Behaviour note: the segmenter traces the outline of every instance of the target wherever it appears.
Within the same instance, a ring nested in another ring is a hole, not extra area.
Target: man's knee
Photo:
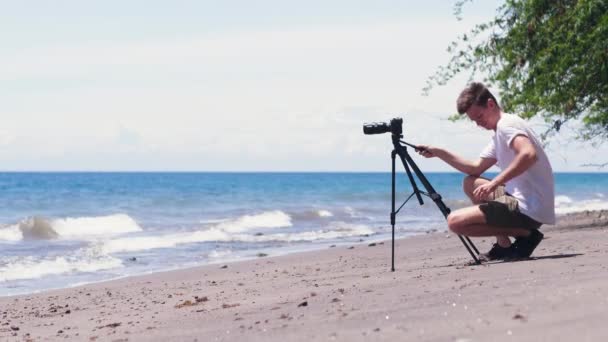
[[[471,201],[471,202],[475,204],[479,204],[483,202],[475,198],[473,194],[474,190],[478,187],[490,181],[485,178],[477,176],[469,175],[463,179],[463,191]]]
[[[469,175],[467,176],[465,176],[463,180],[463,191],[468,194],[468,193],[472,193],[475,187],[475,181],[480,177]]]
[[[462,235],[464,227],[466,227],[466,218],[463,214],[456,211],[457,212],[453,212],[448,215],[447,220],[448,228],[454,233]]]

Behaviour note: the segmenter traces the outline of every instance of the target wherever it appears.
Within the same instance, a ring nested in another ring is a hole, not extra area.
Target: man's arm
[[[521,135],[517,135],[511,142],[510,147],[515,151],[515,157],[511,164],[488,183],[481,186],[474,190],[473,195],[477,198],[486,198],[487,195],[495,190],[499,185],[504,184],[510,180],[520,175],[530,168],[535,163],[537,159],[536,149],[528,137]]]
[[[492,158],[481,158],[476,161],[470,161],[459,156],[444,149],[430,146],[419,145],[416,151],[423,156],[428,158],[437,157],[459,171],[460,171],[468,175],[478,176],[480,175],[496,163],[496,159]]]

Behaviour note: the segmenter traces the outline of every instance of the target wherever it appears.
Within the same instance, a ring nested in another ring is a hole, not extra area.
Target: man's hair
[[[498,102],[494,96],[484,84],[477,82],[473,82],[468,85],[460,94],[457,100],[457,109],[460,114],[463,114],[467,112],[471,106],[476,105],[486,107],[488,99],[492,99],[499,107]]]

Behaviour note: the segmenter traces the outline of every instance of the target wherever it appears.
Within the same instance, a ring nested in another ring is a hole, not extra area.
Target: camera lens
[[[386,123],[373,123],[369,124],[364,124],[363,126],[363,130],[364,134],[368,135],[375,134],[379,134],[386,133],[391,131],[390,126]]]

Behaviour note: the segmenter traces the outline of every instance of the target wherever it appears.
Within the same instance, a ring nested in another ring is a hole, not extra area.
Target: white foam
[[[318,210],[317,213],[319,217],[333,217],[333,213],[327,210]]]
[[[363,214],[357,210],[349,206],[345,206],[344,209],[345,213],[351,217],[352,218],[359,219],[361,218],[370,220],[374,218]]]
[[[82,238],[109,235],[114,235],[142,231],[141,227],[137,224],[135,220],[126,214],[114,214],[114,215],[94,217],[85,217],[57,219],[51,221],[52,228],[62,237],[71,238]]]
[[[1,240],[18,241],[25,239],[30,240],[44,240],[58,238],[58,233],[54,230],[49,222],[43,218],[37,217],[31,217],[21,221],[17,224],[8,227],[1,230],[0,237]]]
[[[54,239],[58,237],[59,235],[53,228],[51,223],[45,219],[40,217],[32,217],[27,219],[26,219],[19,223],[19,228],[22,233],[23,239],[33,239],[37,240],[39,239],[43,240]]]
[[[140,251],[152,249],[165,248],[171,248],[181,244],[212,241],[230,241],[229,235],[225,232],[212,227],[212,229],[187,233],[171,234],[158,236],[129,237],[110,240],[102,243],[101,251],[105,254]]]
[[[282,211],[276,210],[253,215],[245,215],[233,220],[228,220],[217,225],[216,228],[226,232],[235,233],[243,232],[254,229],[266,228],[270,229],[275,228],[290,227],[292,226],[291,217]]]
[[[213,224],[222,223],[230,220],[228,219],[202,219],[204,220],[199,220],[199,223],[204,224]]]
[[[556,208],[559,207],[571,205],[573,202],[573,201],[570,197],[563,195],[559,195],[555,197],[555,206]]]
[[[582,200],[576,200],[576,201],[569,197],[564,195],[560,195],[556,196],[555,201],[555,208],[556,214],[566,214],[586,211],[603,210],[608,209],[608,201],[604,200],[602,194],[596,193],[597,198]]]
[[[217,251],[219,250],[213,250],[213,251],[209,253],[208,257],[211,259],[225,259],[227,256],[232,255],[232,251],[228,250],[223,250]]]
[[[60,257],[40,259],[32,257],[20,258],[16,258],[0,266],[0,282],[24,279],[35,279],[51,275],[82,272],[91,272],[122,267],[121,260],[108,256],[91,256],[84,252],[71,257],[59,256]]]
[[[348,237],[370,235],[374,233],[372,229],[365,225],[353,224],[342,222],[335,222],[327,229],[294,233],[279,233],[264,235],[252,235],[238,234],[232,237],[233,241],[256,242],[282,241],[286,242],[311,241],[333,239]]]
[[[350,217],[355,218],[359,216],[357,212],[352,207],[348,206],[344,207],[344,209],[349,216],[350,214]]]
[[[18,225],[11,225],[13,226],[3,227],[5,228],[0,228],[0,241],[19,241],[23,239],[23,235]]]
[[[9,241],[32,240],[45,240],[57,238],[80,239],[94,238],[102,236],[114,235],[142,231],[141,227],[132,218],[125,214],[116,214],[107,216],[93,217],[63,218],[50,220],[39,217],[31,217],[23,220],[17,224],[0,229],[0,240]]]
[[[160,236],[128,237],[110,240],[103,244],[102,251],[107,254],[123,252],[131,252],[162,248],[172,248],[181,244],[194,243],[212,241],[234,241],[233,233],[243,233],[250,230],[264,228],[268,229],[277,228],[288,227],[292,226],[291,220],[290,216],[281,211],[269,211],[258,214],[241,216],[235,219],[223,219],[209,229],[186,233],[171,234]]]
[[[599,199],[593,199],[589,200],[585,200],[567,203],[563,203],[555,207],[556,214],[567,214],[571,213],[587,211],[604,210],[608,210],[608,201],[604,201]]]
[[[106,254],[125,252],[131,252],[162,248],[172,248],[182,244],[206,242],[267,242],[271,241],[282,242],[310,241],[368,235],[375,233],[366,225],[349,224],[344,222],[334,222],[327,229],[295,233],[254,234],[238,233],[232,233],[216,228],[187,233],[171,234],[159,236],[129,237],[114,239],[99,243],[101,253]]]

